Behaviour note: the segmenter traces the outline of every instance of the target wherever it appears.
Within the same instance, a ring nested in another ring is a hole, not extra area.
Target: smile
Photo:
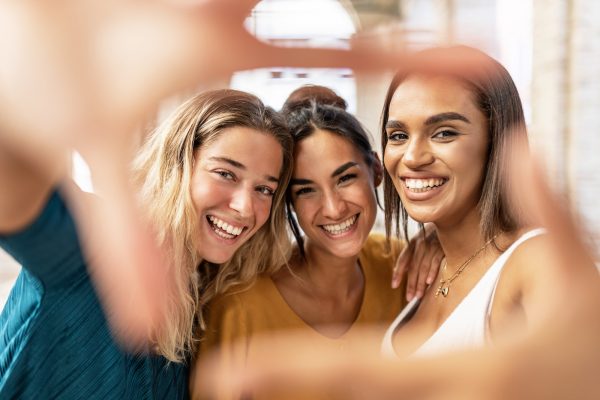
[[[349,231],[355,224],[358,218],[358,214],[355,215],[340,223],[336,224],[321,225],[321,227],[331,235],[340,235]]]
[[[219,236],[225,239],[233,239],[239,236],[246,227],[240,226],[235,226],[222,220],[215,216],[209,215],[207,219],[213,231]]]
[[[421,193],[433,190],[441,186],[449,180],[445,178],[413,179],[415,178],[405,178],[404,181],[405,187],[409,190],[416,193]]]

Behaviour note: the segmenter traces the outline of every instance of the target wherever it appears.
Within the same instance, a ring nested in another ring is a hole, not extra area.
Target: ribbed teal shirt
[[[73,219],[59,194],[55,192],[36,221],[22,231],[8,236],[0,236],[0,245],[20,263],[23,267],[0,315],[0,399],[188,399],[188,369],[184,364],[171,363],[159,356],[129,354],[121,349],[114,340],[87,271]]]

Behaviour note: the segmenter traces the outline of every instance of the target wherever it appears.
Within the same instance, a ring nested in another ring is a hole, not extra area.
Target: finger
[[[427,282],[429,285],[433,283],[438,275],[440,268],[441,270],[441,265],[444,258],[444,253],[439,249],[432,258],[431,261],[430,267],[427,278]]]
[[[144,219],[135,195],[135,190],[130,180],[130,160],[135,150],[129,132],[110,129],[92,135],[79,148],[80,154],[84,156],[93,174],[94,189],[99,198],[88,202],[87,207],[78,209],[76,216],[85,240],[86,254],[90,260],[90,271],[116,339],[129,348],[136,348],[147,343],[153,332],[164,326],[171,289],[171,274],[163,248],[159,247],[154,231]],[[155,296],[163,292],[166,296]]]
[[[422,273],[421,268],[422,263],[425,252],[423,248],[423,244],[421,241],[420,244],[415,247],[415,251],[411,261],[411,265],[408,271],[407,282],[407,292],[406,297],[409,302],[412,298],[418,295],[418,291],[417,288],[419,276]]]
[[[392,276],[392,281],[391,285],[393,289],[398,288],[406,272],[408,266],[411,261],[413,249],[410,245],[404,248],[399,256],[396,261]]]
[[[562,278],[566,281],[578,280],[583,276],[590,278],[594,281],[598,274],[594,266],[592,252],[583,239],[583,232],[577,225],[565,201],[551,189],[539,161],[531,156],[524,144],[520,143],[515,146],[514,155],[511,159],[509,173],[509,181],[512,188],[517,188],[525,187],[530,188],[525,195],[522,190],[511,190],[513,204],[519,209],[521,216],[527,216],[529,223],[535,226],[542,226],[547,229],[549,242],[548,251],[555,263],[560,266],[559,271],[563,274]]]
[[[435,260],[440,257],[441,250],[435,245],[435,241],[431,241],[430,239],[426,239],[423,243],[423,256],[420,264],[417,269],[419,270],[419,276],[417,282],[416,297],[420,298],[423,296],[428,285],[432,283],[435,276],[434,274],[432,278],[432,268],[435,269],[434,273],[438,273],[434,266],[436,265]],[[437,266],[439,266],[438,262]]]
[[[199,368],[198,376],[204,381],[198,386],[207,394],[220,393],[224,387],[233,392],[241,392],[245,390],[252,392],[268,389],[272,391],[286,388],[290,391],[299,390],[303,392],[308,389],[331,388],[338,392],[348,385],[347,367],[354,368],[358,359],[379,358],[378,353],[380,334],[365,329],[360,335],[361,341],[356,343],[352,353],[338,351],[322,342],[309,340],[301,333],[289,332],[284,335],[258,335],[253,339],[256,357],[249,356],[242,364],[222,363],[222,357],[218,354],[205,358]],[[283,362],[290,359],[294,362]]]
[[[462,384],[461,374],[476,375],[481,381],[488,377],[486,373],[496,371],[490,367],[495,359],[483,356],[475,358],[470,354],[466,359],[464,354],[450,355],[439,358],[414,358],[410,362],[382,358],[373,346],[379,347],[380,335],[376,330],[365,329],[360,333],[361,341],[356,343],[351,352],[340,352],[321,342],[311,341],[300,333],[275,336],[256,337],[254,356],[245,361],[245,365],[234,367],[229,363],[225,368],[218,362],[219,356],[206,358],[197,375],[203,380],[199,386],[205,395],[218,394],[222,387],[234,392],[248,391],[254,393],[265,389],[283,391],[289,394],[303,393],[307,390],[339,394],[347,398],[349,388],[355,393],[369,393],[364,398],[389,399],[420,398],[443,399],[453,398],[472,399],[481,398],[481,392],[474,391],[480,396],[464,396],[471,391],[469,385]],[[282,395],[277,398],[288,398]]]
[[[419,274],[417,280],[416,292],[415,297],[420,298],[424,295],[426,288],[428,284],[427,279],[429,275],[430,266],[432,261],[431,262],[430,256],[424,256],[419,267],[418,266]]]

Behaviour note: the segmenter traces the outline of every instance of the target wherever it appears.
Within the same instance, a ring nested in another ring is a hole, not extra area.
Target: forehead
[[[295,147],[295,160],[294,175],[305,175],[322,171],[329,174],[342,164],[350,161],[363,162],[363,158],[361,153],[351,141],[338,134],[328,131],[318,129],[311,135],[298,142]]]
[[[457,112],[468,115],[478,114],[484,116],[476,104],[474,92],[464,83],[454,78],[439,76],[413,75],[404,80],[396,89],[392,97],[389,108],[389,119],[398,119],[403,120],[408,116],[421,115],[425,116],[445,112]]]
[[[272,176],[278,176],[282,163],[282,156],[283,152],[281,146],[274,136],[251,128],[237,126],[224,129],[211,140],[200,147],[197,152],[197,157],[201,163],[210,162],[212,157],[228,158],[242,164],[250,170],[256,170],[261,173],[269,172]]]

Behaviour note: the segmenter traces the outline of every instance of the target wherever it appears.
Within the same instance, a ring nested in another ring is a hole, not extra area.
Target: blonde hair
[[[161,245],[165,246],[169,258],[172,262],[169,266],[174,274],[174,286],[169,296],[167,323],[155,336],[157,352],[172,361],[182,361],[195,350],[197,342],[194,337],[195,331],[204,329],[203,308],[213,297],[235,286],[244,287],[253,283],[259,273],[274,273],[288,259],[290,246],[286,228],[286,219],[284,205],[284,194],[292,172],[292,139],[278,113],[266,106],[255,96],[235,90],[218,90],[199,94],[181,105],[163,124],[150,134],[140,151],[134,163],[134,178],[140,190],[140,196],[150,221],[154,224]],[[227,128],[237,126],[247,127],[273,136],[282,146],[283,160],[278,187],[273,197],[270,218],[250,239],[237,250],[231,260],[221,265],[215,265],[202,260],[197,251],[197,217],[190,193],[190,185],[194,163],[194,154],[197,149],[210,143]]]

